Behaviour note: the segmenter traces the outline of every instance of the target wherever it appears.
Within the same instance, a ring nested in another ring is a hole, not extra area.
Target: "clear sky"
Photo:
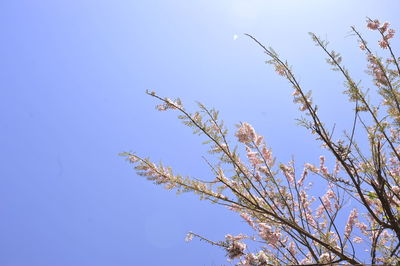
[[[0,0],[0,129],[0,265],[8,266],[183,265],[220,265],[226,263],[223,251],[199,241],[184,243],[184,236],[190,230],[215,240],[222,240],[226,233],[236,234],[248,228],[238,216],[220,207],[199,201],[195,195],[175,195],[135,175],[130,166],[117,153],[130,150],[172,166],[178,173],[209,177],[210,173],[201,158],[206,148],[200,144],[204,139],[194,135],[177,120],[173,112],[161,113],[153,109],[157,102],[144,93],[146,89],[155,89],[161,96],[180,97],[190,111],[195,109],[195,100],[219,109],[229,128],[240,121],[248,121],[264,136],[279,161],[286,162],[294,155],[299,165],[309,160],[316,162],[321,153],[318,145],[303,128],[297,127],[294,119],[300,116],[291,99],[292,89],[265,63],[265,54],[242,33],[250,33],[288,59],[304,87],[314,91],[314,99],[321,107],[321,114],[330,126],[336,123],[339,131],[349,126],[351,106],[345,103],[341,76],[329,71],[321,50],[314,46],[307,33],[312,31],[328,39],[332,48],[343,53],[344,61],[357,80],[364,78],[365,61],[354,37],[348,36],[350,26],[354,25],[371,38],[375,36],[365,29],[365,16],[391,21],[394,28],[400,30],[400,1],[342,0],[204,0],[200,1],[174,0],[112,0],[51,0]],[[392,43],[399,48],[398,36]]]

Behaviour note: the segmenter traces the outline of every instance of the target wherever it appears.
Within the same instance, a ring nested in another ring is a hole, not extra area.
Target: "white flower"
[[[186,242],[190,242],[193,238],[194,235],[192,235],[194,234],[190,232],[186,235],[185,240]]]

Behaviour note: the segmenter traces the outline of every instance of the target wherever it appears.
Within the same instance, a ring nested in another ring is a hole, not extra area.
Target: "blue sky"
[[[292,91],[288,84],[274,73],[271,67],[264,64],[265,56],[257,45],[242,35],[248,32],[276,50],[291,63],[303,86],[314,91],[314,99],[321,107],[321,116],[331,125],[337,123],[338,133],[349,126],[351,106],[346,104],[341,77],[326,66],[321,50],[314,46],[307,33],[312,31],[328,39],[332,48],[342,53],[346,64],[357,79],[365,78],[364,69],[366,64],[354,38],[348,35],[350,26],[355,25],[369,38],[374,38],[373,34],[365,30],[365,16],[391,21],[395,29],[400,29],[399,1],[341,0],[286,0],[154,1],[89,1],[43,1],[2,0],[0,4],[0,81],[2,100],[0,107],[1,136],[0,195],[0,265],[14,266],[21,265],[41,266],[52,265],[218,265],[226,263],[223,251],[199,241],[184,243],[184,237],[189,230],[220,241],[226,233],[235,234],[247,229],[238,216],[220,207],[199,201],[194,195],[175,195],[135,175],[130,166],[117,153],[124,151],[133,151],[174,167],[177,172],[201,177],[211,175],[201,158],[207,148],[201,145],[203,139],[194,135],[177,120],[173,112],[161,113],[153,109],[157,102],[144,93],[146,89],[153,89],[163,96],[180,97],[189,109],[195,110],[195,100],[219,109],[230,130],[240,121],[248,121],[265,137],[280,162],[287,162],[294,155],[299,165],[307,161],[317,161],[321,152],[318,145],[303,128],[297,127],[294,119],[300,115],[290,96]],[[399,48],[398,37],[392,43]]]

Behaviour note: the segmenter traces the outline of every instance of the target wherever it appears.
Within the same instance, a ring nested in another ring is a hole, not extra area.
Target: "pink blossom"
[[[256,143],[257,146],[261,145],[264,138],[262,137],[264,136],[257,136]]]
[[[268,164],[268,166],[271,166],[273,160],[272,155],[272,154],[271,150],[264,146],[263,147],[261,151],[261,153],[264,159]]]
[[[371,55],[368,55],[367,59],[369,62],[368,68],[370,69],[375,79],[375,81],[377,85],[381,84],[386,86],[387,84],[387,83],[384,72],[381,70],[378,59],[374,56],[370,54]]]
[[[395,31],[394,29],[390,29],[389,28],[388,33],[385,37],[386,40],[388,40],[394,37]]]
[[[367,230],[368,228],[369,227],[365,224],[361,222],[356,223],[355,225],[364,235],[368,235],[369,234]]]
[[[243,235],[240,235],[235,237],[229,234],[225,236],[225,237],[229,243],[227,247],[225,248],[228,254],[227,254],[230,259],[234,259],[242,256],[243,254],[244,256],[244,251],[247,247],[245,243],[237,241],[245,238]]]
[[[227,208],[232,211],[239,212],[242,210],[240,206],[236,204],[233,203]]]
[[[390,239],[394,236],[387,231],[389,230],[384,230],[381,235],[380,238],[380,245],[386,245],[390,240]]]
[[[331,199],[335,199],[336,197],[335,193],[331,190],[328,190],[322,198],[322,200],[321,198],[323,204],[318,207],[316,211],[316,217],[319,218],[325,210],[328,211],[332,212]]]
[[[333,173],[334,176],[337,176],[340,170],[340,163],[337,159]]]
[[[284,66],[279,64],[275,64],[275,69],[276,73],[277,73],[282,76],[285,76],[286,72],[285,73],[285,68]]]
[[[134,163],[138,162],[139,160],[137,156],[133,155],[129,155],[128,158],[129,162]]]
[[[251,217],[248,213],[241,213],[240,216],[253,228],[255,228],[255,226],[254,222]]]
[[[311,199],[313,200],[308,200],[308,196],[304,190],[300,191],[300,200],[302,205],[305,210],[305,212],[304,214],[308,224],[309,224],[313,227],[317,226],[314,218],[309,207],[313,201],[314,198]]]
[[[379,20],[375,19],[377,20],[369,21],[368,20],[367,26],[369,29],[374,30],[378,29],[380,24]]]
[[[247,266],[258,265],[257,257],[252,253],[247,253],[243,261],[240,262],[240,265]]]
[[[293,241],[291,242],[290,243],[288,249],[291,254],[292,255],[296,255],[297,253],[297,251],[295,243]]]
[[[254,129],[251,125],[245,122],[244,122],[238,130],[235,135],[238,139],[238,141],[246,144],[251,142],[256,141],[256,137],[257,137]]]
[[[304,181],[307,175],[308,175],[308,171],[306,167],[303,171],[303,172],[300,179],[299,179],[297,183],[299,187],[300,186],[303,186]]]
[[[247,266],[262,265],[267,265],[268,259],[268,258],[263,251],[261,251],[257,253],[259,254],[247,253],[243,261],[241,261],[239,265]]]
[[[349,216],[347,223],[345,227],[345,237],[348,238],[349,238],[351,232],[356,222],[358,217],[358,213],[357,209],[353,209]]]
[[[172,99],[166,98],[164,103],[156,106],[156,109],[160,111],[165,111],[169,109],[174,109],[181,108],[183,107],[179,99],[176,101],[174,101],[170,100]]]
[[[304,259],[300,261],[301,266],[302,265],[307,264],[311,264],[312,262],[312,258],[311,260],[312,254],[310,253],[308,253]]]
[[[246,238],[247,238],[247,236],[242,234],[236,235],[238,236],[233,236],[229,234],[225,235],[225,238],[230,241],[237,241],[242,240]]]
[[[320,156],[320,169],[321,173],[325,176],[328,176],[329,175],[328,170],[325,166],[324,163],[325,165],[325,158],[324,156]]]
[[[280,238],[281,234],[278,232],[273,232],[272,227],[264,223],[260,223],[259,226],[260,229],[259,232],[260,237],[264,239],[269,245],[274,246],[276,245]]]
[[[156,109],[159,111],[166,111],[168,109],[166,105],[164,104],[160,104],[156,106]]]
[[[192,118],[195,122],[199,122],[201,120],[201,116],[197,111],[192,117]]]
[[[261,163],[262,163],[262,161],[259,157],[257,152],[253,152],[249,147],[246,147],[247,157],[252,165],[255,166],[256,166]]]
[[[319,169],[315,166],[311,164],[307,163],[305,164],[304,165],[305,168],[311,170],[309,171],[315,172],[315,173],[319,171]]]
[[[300,95],[300,91],[297,89],[295,89],[292,94],[292,96],[296,96]]]
[[[386,49],[387,49],[389,44],[387,40],[383,39],[378,42],[378,43],[381,48]]]
[[[190,232],[186,235],[185,240],[187,242],[193,241],[192,240],[194,236],[192,232]]]
[[[385,22],[382,24],[383,25],[379,27],[379,29],[382,33],[386,32],[386,31],[388,28],[390,24],[389,22]]]
[[[357,243],[361,243],[363,241],[362,238],[358,237],[354,237],[352,241],[352,242]]]
[[[290,166],[290,167],[283,164],[281,164],[281,168],[283,172],[289,183],[293,184],[294,182],[294,171],[293,166]]]
[[[330,260],[330,254],[328,253],[324,253],[320,255],[319,260],[321,263],[328,263]]]

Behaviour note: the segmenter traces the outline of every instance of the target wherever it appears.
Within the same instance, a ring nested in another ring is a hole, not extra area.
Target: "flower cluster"
[[[277,73],[282,76],[285,76],[286,75],[286,71],[285,67],[281,64],[277,64],[279,63],[275,64],[275,69],[276,73]]]
[[[227,252],[227,256],[231,259],[239,258],[245,254],[244,252],[247,247],[248,246],[244,243],[239,240],[241,240],[247,237],[243,235],[233,236],[229,234],[228,233],[225,237],[227,244],[225,248],[225,249]]]
[[[262,251],[262,250],[255,254],[253,253],[248,253],[244,256],[244,260],[240,261],[239,265],[248,266],[255,266],[253,265],[261,266],[268,265],[269,260],[267,256],[264,251]]]
[[[165,111],[169,109],[179,109],[183,107],[181,102],[180,99],[178,99],[174,101],[168,98],[165,98],[163,103],[156,106],[156,109],[160,111]]]
[[[281,233],[278,231],[273,231],[272,227],[269,225],[264,223],[260,223],[259,226],[259,233],[260,237],[266,241],[269,245],[273,247],[277,247],[277,244],[279,244]]]
[[[383,70],[381,63],[377,57],[371,54],[368,54],[367,59],[369,63],[368,68],[371,72],[373,75],[375,83],[378,86],[386,86],[389,84],[385,73]]]
[[[254,142],[257,140],[256,136],[257,136],[253,127],[249,124],[245,122],[239,127],[239,128],[235,135],[238,139],[239,142],[246,144],[253,142]]]
[[[336,194],[332,191],[334,190],[329,189],[321,199],[322,203],[317,209],[316,212],[316,217],[318,218],[326,211],[331,212],[333,211],[332,206],[331,200],[337,200]],[[335,207],[337,209],[339,207],[337,203],[336,202]]]
[[[395,30],[393,29],[389,29],[389,22],[380,23],[379,20],[375,19],[376,20],[368,20],[367,23],[367,27],[372,30],[377,30],[381,33],[382,37],[382,39],[378,42],[381,48],[386,49],[388,48],[389,44],[389,40],[393,38],[395,33]]]
[[[357,209],[353,209],[350,214],[346,225],[345,228],[345,234],[344,234],[347,239],[350,237],[350,234],[353,229],[354,225],[356,224],[358,216],[358,211]]]
[[[302,94],[298,88],[295,88],[294,92],[292,94],[294,103],[300,104],[299,109],[301,111],[306,111],[312,104],[311,92],[309,92],[306,94]]]
[[[185,242],[189,242],[193,240],[194,234],[191,232],[190,232],[186,235],[185,240]]]
[[[284,174],[284,175],[289,183],[292,184],[294,184],[295,175],[294,170],[293,161],[289,162],[289,165],[287,165],[281,164],[280,167]]]

